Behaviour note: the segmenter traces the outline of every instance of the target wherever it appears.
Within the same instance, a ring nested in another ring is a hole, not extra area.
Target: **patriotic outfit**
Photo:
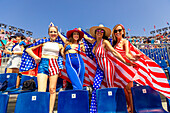
[[[93,88],[94,92],[93,90],[92,94],[91,107],[90,112],[93,113],[97,113],[97,109],[96,96],[96,90],[100,88],[101,84],[101,83],[105,76],[106,83],[108,88],[114,87],[114,75],[115,69],[114,65],[110,59],[108,59],[106,55],[107,55],[104,48],[102,44],[103,40],[104,39],[102,39],[99,44],[95,52],[95,54],[97,62],[98,67],[96,71],[96,74],[94,79]],[[95,46],[95,43],[94,44]]]
[[[142,85],[148,85],[155,90],[158,91],[168,98],[170,98],[170,87],[166,76],[162,68],[152,60],[144,54],[139,50],[136,48],[128,41],[130,51],[132,55],[141,54],[140,59],[134,63],[136,63],[138,65],[134,68],[129,66],[122,65],[122,63],[117,59],[109,53],[108,52],[108,56],[113,62],[115,64],[117,63],[117,65],[115,65],[115,77],[116,76],[118,80],[115,80],[115,84],[116,82],[117,86],[122,87],[126,86],[129,81],[134,81]],[[120,45],[118,44],[115,48],[115,50],[119,52],[122,56],[125,55],[125,50],[121,49]]]
[[[138,67],[137,65],[134,69],[132,66],[129,66],[125,64],[119,60],[109,51],[107,51],[107,56],[113,63],[115,67],[115,72],[114,85],[115,87],[124,88],[125,88],[127,84],[131,81],[133,81],[139,78],[137,74]],[[126,54],[124,48],[122,48],[121,49],[120,44],[119,42],[114,49],[121,54],[121,55],[125,60],[127,62],[131,62],[126,58]],[[120,43],[121,41],[122,41],[121,39]]]
[[[41,73],[51,76],[58,74],[59,74],[59,69],[57,61],[57,59],[53,58],[41,58],[41,60],[38,67],[38,73]],[[42,50],[42,55],[48,55],[59,56],[59,48],[58,43],[52,42],[47,42],[43,45]]]
[[[66,61],[65,65],[67,74],[72,84],[74,90],[75,89],[83,89],[83,85],[85,70],[84,62],[80,54],[78,53],[70,53],[66,54]],[[65,52],[72,49],[70,45],[67,45],[65,51]],[[78,44],[78,50],[80,53],[80,44]]]
[[[23,53],[21,61],[20,72],[25,73],[30,71],[32,72],[28,74],[32,75],[36,76],[38,71],[38,69],[37,64],[36,64],[34,59],[24,50]],[[40,45],[40,44],[43,44],[47,42],[51,42],[50,38],[46,39],[41,39],[35,43],[29,46],[28,48]],[[53,65],[57,65],[58,64],[59,69],[63,69],[63,60],[60,54],[58,55],[57,64],[55,59],[55,64]],[[40,47],[34,50],[35,55],[36,53],[40,58],[42,55],[42,49],[44,49],[40,46]],[[63,44],[62,40],[58,37],[53,43],[57,42],[58,43]],[[45,59],[42,59],[41,63],[42,62],[46,62],[46,61],[42,61]],[[56,71],[55,69],[56,73],[58,73],[57,70]],[[50,62],[52,61],[47,61],[49,62]],[[46,73],[45,71],[44,73]]]

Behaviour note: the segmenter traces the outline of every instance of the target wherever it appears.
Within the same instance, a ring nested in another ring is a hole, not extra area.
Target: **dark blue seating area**
[[[154,60],[169,60],[167,49],[166,47],[162,48],[158,48],[150,49],[151,48],[145,49],[140,49],[140,51],[142,51],[145,55]]]
[[[67,91],[63,91],[59,92],[58,99],[58,113],[89,113],[89,95],[88,91],[80,90],[69,90]]]
[[[98,89],[96,92],[97,103],[97,107],[98,113],[127,113],[127,109],[125,96],[124,91],[122,88],[107,88],[105,89]]]
[[[161,99],[159,93],[151,88],[152,87],[146,86],[136,86],[138,87],[133,87],[132,90],[133,103],[134,107],[135,113],[169,113],[167,112],[163,109],[161,102]]]
[[[27,93],[23,93],[19,94],[17,100],[15,108],[15,113],[49,113],[49,106],[50,94],[47,92],[31,92]]]
[[[15,88],[16,86],[17,75],[19,74],[16,73],[3,73],[5,74],[0,74],[0,82],[2,83],[7,80],[8,81],[8,85],[7,90],[9,90]]]
[[[0,113],[7,113],[7,109],[9,97],[7,94],[0,94]]]

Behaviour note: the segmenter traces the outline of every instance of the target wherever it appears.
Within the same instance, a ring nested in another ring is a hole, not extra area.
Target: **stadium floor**
[[[14,113],[15,107],[16,102],[17,98],[18,95],[16,94],[12,94],[14,95],[10,95],[8,105],[7,113]],[[165,97],[161,95],[162,104],[163,108],[167,111],[167,103]],[[58,98],[58,92],[57,94],[56,99],[55,103],[56,101],[54,108],[54,113],[57,113],[57,104],[58,100],[57,102]]]

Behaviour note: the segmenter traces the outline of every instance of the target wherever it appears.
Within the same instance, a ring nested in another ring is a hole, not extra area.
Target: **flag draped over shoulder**
[[[97,68],[96,63],[93,56],[91,52],[92,52],[92,44],[88,42],[84,39],[81,40],[83,41],[85,48],[85,52],[82,52],[81,50],[80,54],[83,60],[85,65],[85,69],[84,82],[84,86],[86,86],[93,85],[93,81],[95,76],[96,70]],[[63,70],[61,72],[61,78],[66,79],[68,81],[70,81],[67,75],[66,69],[65,66],[65,59],[63,62],[64,66]],[[89,37],[90,35],[85,32],[83,33],[86,33]]]
[[[23,75],[24,74],[35,76],[37,75],[38,68],[38,64],[36,64],[34,59],[26,52],[26,48],[23,52],[21,62],[20,71]],[[46,42],[49,42],[50,41],[49,37],[48,39],[41,39],[35,43],[29,46],[28,48],[32,47],[37,46]],[[37,48],[33,51],[37,56],[39,56],[41,58],[42,47],[41,46]],[[61,55],[60,54],[57,60],[59,65],[59,69],[62,69],[63,68],[62,59]],[[54,42],[57,42],[61,44],[64,44],[62,40],[58,37]]]
[[[134,63],[138,64],[136,65],[138,66],[134,68],[131,66],[127,66],[112,55],[109,54],[112,54],[108,52],[109,57],[113,57],[110,59],[113,60],[113,61],[116,66],[115,66],[117,70],[115,72],[117,78],[115,78],[115,87],[124,87],[129,81],[134,79],[136,82],[142,85],[148,85],[154,89],[154,90],[158,91],[164,95],[165,96],[169,98],[170,98],[170,87],[166,76],[162,68],[154,61],[148,57],[135,47],[129,42],[129,47],[131,54],[135,55],[136,54],[142,54],[140,59]],[[87,33],[82,30],[88,37],[93,38]],[[87,44],[88,42],[86,41],[83,43]],[[104,80],[103,84],[107,83]],[[90,47],[92,47],[91,44]],[[138,78],[135,78],[136,77]]]
[[[154,89],[154,90],[158,91],[170,99],[170,86],[168,82],[167,78],[164,71],[163,70],[158,64],[144,54],[139,50],[136,48],[129,42],[129,46],[132,53],[133,54],[137,54],[141,53],[142,54],[140,59],[137,61],[135,62],[137,63],[139,68],[137,72],[137,75],[138,73],[140,79],[136,80],[136,82],[142,85],[148,85]]]

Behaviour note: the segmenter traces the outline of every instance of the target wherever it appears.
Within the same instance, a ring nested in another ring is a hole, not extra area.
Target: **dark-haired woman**
[[[79,41],[83,38],[84,34],[84,33],[76,28],[67,32],[67,36],[68,40],[63,36],[60,33],[59,35],[64,42],[65,44],[64,48],[64,52],[66,60],[66,64],[65,65],[67,73],[68,76],[72,83],[73,89],[77,90],[78,89],[83,89],[83,85],[85,70],[84,62],[80,54],[81,51],[84,51],[84,46],[81,44],[79,44]]]
[[[25,39],[25,36],[21,33],[17,33],[12,37],[16,39],[17,43],[13,46],[11,51],[7,50],[9,49],[4,50],[4,53],[12,55],[7,63],[7,68],[6,66],[7,70],[6,73],[19,73],[19,69],[21,64],[22,52],[23,54],[24,46],[27,44],[23,41],[21,40]],[[19,86],[20,80],[18,75],[17,77],[16,88],[20,87]]]
[[[93,88],[92,98],[91,103],[91,107],[90,112],[92,113],[96,113],[97,111],[96,94],[96,90],[100,88],[101,83],[103,79],[104,77],[105,79],[107,84],[106,84],[108,88],[115,87],[114,84],[115,75],[114,77],[115,72],[115,68],[114,65],[111,60],[107,57],[107,51],[109,51],[116,57],[124,63],[128,65],[131,65],[131,63],[127,63],[120,54],[116,51],[114,49],[108,40],[109,35],[110,37],[111,31],[109,28],[102,26],[104,25],[98,25],[100,26],[95,26],[90,28],[90,33],[95,39],[90,38],[85,35],[85,37],[84,38],[89,42],[93,44],[93,47],[92,52],[94,55],[96,59],[97,63],[97,67],[96,74],[94,79]]]

